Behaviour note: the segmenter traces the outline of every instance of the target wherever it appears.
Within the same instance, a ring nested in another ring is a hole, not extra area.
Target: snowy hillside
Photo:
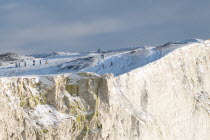
[[[45,54],[38,54],[27,56],[20,56],[21,59],[9,59],[7,62],[3,61],[3,63],[0,67],[0,76],[4,77],[5,76],[13,76],[42,75],[46,75],[66,73],[75,73],[83,71],[84,72],[93,72],[99,74],[112,73],[115,75],[120,75],[147,64],[157,60],[166,55],[174,50],[179,48],[185,46],[195,43],[202,43],[204,40],[194,39],[189,39],[191,40],[186,40],[174,42],[170,42],[158,47],[143,47],[129,48],[114,50],[97,52],[75,53],[68,53],[60,52]],[[35,60],[35,65],[33,65],[33,60]],[[1,60],[6,59],[5,57]]]
[[[50,140],[54,139],[63,140],[171,140],[209,140],[210,136],[210,88],[209,84],[210,74],[210,40],[203,41],[197,39],[174,42],[170,42],[158,47],[145,47],[129,48],[95,52],[71,53],[63,53],[59,52],[44,54],[38,54],[27,56],[20,56],[12,54],[3,54],[2,63],[0,67],[0,127],[0,140],[43,140],[41,139]]]

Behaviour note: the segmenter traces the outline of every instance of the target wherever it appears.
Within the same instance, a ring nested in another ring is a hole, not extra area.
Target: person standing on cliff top
[[[48,64],[48,60],[46,60],[45,64]]]
[[[112,60],[110,65],[112,68],[113,64],[113,63]]]
[[[18,65],[16,61],[15,63],[15,67],[18,67]]]

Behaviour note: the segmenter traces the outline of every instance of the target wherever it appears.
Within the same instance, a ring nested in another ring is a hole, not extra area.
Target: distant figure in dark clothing
[[[40,66],[42,62],[41,61],[40,59]]]
[[[18,65],[16,61],[15,63],[15,67],[18,67]]]
[[[19,68],[21,65],[19,61],[19,63]]]
[[[110,66],[112,67],[113,66],[113,62],[112,61]]]
[[[101,58],[104,59],[104,55],[101,55]]]
[[[24,62],[24,66],[26,67],[26,62]]]
[[[33,67],[35,64],[35,60],[33,60]]]

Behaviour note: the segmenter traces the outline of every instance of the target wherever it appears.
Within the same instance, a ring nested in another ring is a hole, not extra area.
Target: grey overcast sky
[[[163,44],[169,41],[173,41],[194,38],[206,39],[210,38],[210,0],[0,0],[0,53],[13,52],[28,54],[61,51],[76,52],[97,50],[99,47],[103,50],[128,47],[145,46],[155,46]]]

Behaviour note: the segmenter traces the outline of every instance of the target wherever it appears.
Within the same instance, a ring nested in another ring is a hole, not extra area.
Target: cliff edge
[[[103,140],[114,140],[118,139],[125,140],[194,140],[208,140],[210,136],[210,74],[210,40],[202,43],[197,43],[176,49],[160,59],[126,73],[115,76],[112,74],[99,75],[94,73],[86,72],[73,73],[56,75],[11,77],[0,77],[0,92],[1,96],[0,103],[0,139],[5,140],[9,139],[13,140],[40,140],[44,139],[49,140],[53,140],[57,139],[64,140],[70,139]]]

